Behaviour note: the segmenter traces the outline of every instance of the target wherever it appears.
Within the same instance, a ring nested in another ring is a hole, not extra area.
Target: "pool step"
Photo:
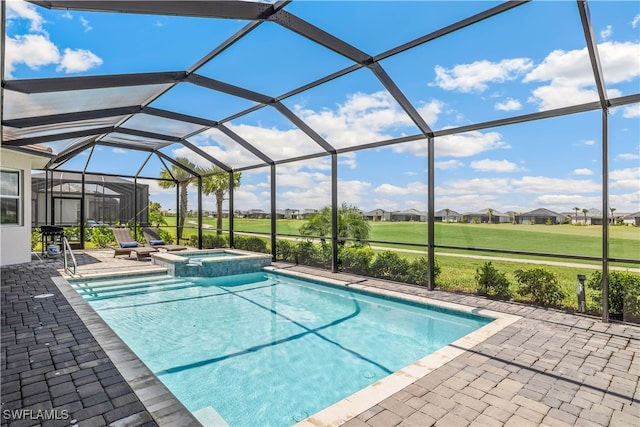
[[[108,284],[102,283],[96,286],[88,286],[76,287],[76,291],[88,301],[147,294],[176,290],[199,286],[192,280],[180,279],[171,277],[163,280],[148,281],[143,283],[139,282],[135,284]]]

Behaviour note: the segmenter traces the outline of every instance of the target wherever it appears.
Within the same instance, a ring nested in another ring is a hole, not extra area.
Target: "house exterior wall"
[[[31,198],[31,158],[20,153],[7,150],[3,150],[0,161],[2,168],[17,170],[21,171],[21,222],[19,225],[7,224],[0,225],[0,266],[23,263],[31,262],[31,211],[32,207]]]

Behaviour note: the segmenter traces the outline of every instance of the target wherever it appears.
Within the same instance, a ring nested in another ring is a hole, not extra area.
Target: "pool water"
[[[285,426],[293,424],[443,347],[491,321],[489,318],[409,304],[268,272],[262,272],[215,278],[144,277],[135,279],[81,282],[73,285],[112,328],[190,411],[216,412],[230,426]]]

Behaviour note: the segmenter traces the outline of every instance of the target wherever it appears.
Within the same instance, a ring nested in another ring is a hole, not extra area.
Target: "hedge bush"
[[[636,322],[640,321],[640,275],[634,274],[629,272],[615,271],[610,271],[608,275],[608,289],[609,313],[620,320]],[[589,278],[587,285],[588,288],[601,291],[594,296],[594,302],[601,311],[602,307],[602,273],[596,270]]]
[[[410,264],[408,260],[400,257],[397,253],[390,251],[385,251],[378,254],[371,265],[371,273],[373,277],[398,281],[405,281],[406,279]]]
[[[212,234],[204,234],[202,237],[202,248],[205,249],[223,248],[227,248],[228,246],[227,238],[225,236]],[[193,247],[198,247],[198,237],[199,236],[195,235],[190,236],[189,245]]]
[[[114,235],[112,230],[108,227],[104,226],[98,227],[92,227],[91,232],[91,242],[98,248],[107,248],[111,243],[115,241]]]
[[[296,262],[296,256],[297,252],[296,248],[296,244],[286,240],[276,240],[276,259],[280,261],[291,262]]]
[[[422,286],[428,286],[428,276],[429,272],[428,257],[420,257],[410,262],[409,267],[405,280],[405,282]],[[434,279],[437,279],[440,273],[440,267],[437,262],[434,262]]]
[[[491,260],[476,269],[475,279],[476,285],[476,290],[478,294],[503,299],[509,299],[511,296],[511,292],[509,289],[509,281],[505,273],[498,270],[493,266]]]
[[[342,270],[349,273],[364,275],[369,275],[371,264],[375,256],[375,252],[371,248],[355,247],[343,247],[340,252],[339,257]]]
[[[556,306],[561,302],[565,295],[561,289],[557,278],[554,274],[543,268],[535,268],[527,270],[516,270],[514,274],[518,282],[519,286],[517,291],[519,295],[526,297],[530,297],[534,303],[544,306]]]
[[[234,248],[244,250],[255,252],[264,253],[268,253],[270,252],[268,248],[266,240],[262,238],[254,236],[240,236],[236,235],[234,238]]]

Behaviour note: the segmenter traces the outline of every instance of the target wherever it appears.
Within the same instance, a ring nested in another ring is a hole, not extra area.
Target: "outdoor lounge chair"
[[[146,258],[150,257],[150,254],[154,252],[158,252],[158,249],[151,247],[140,245],[133,237],[129,228],[116,228],[112,229],[117,245],[114,249],[114,257],[121,255],[126,255],[131,256],[132,253],[135,253],[137,259]]]
[[[145,238],[150,247],[159,249],[163,249],[168,252],[185,250],[188,248],[186,246],[178,245],[166,244],[161,238],[156,228],[148,227],[143,227],[143,233]]]

